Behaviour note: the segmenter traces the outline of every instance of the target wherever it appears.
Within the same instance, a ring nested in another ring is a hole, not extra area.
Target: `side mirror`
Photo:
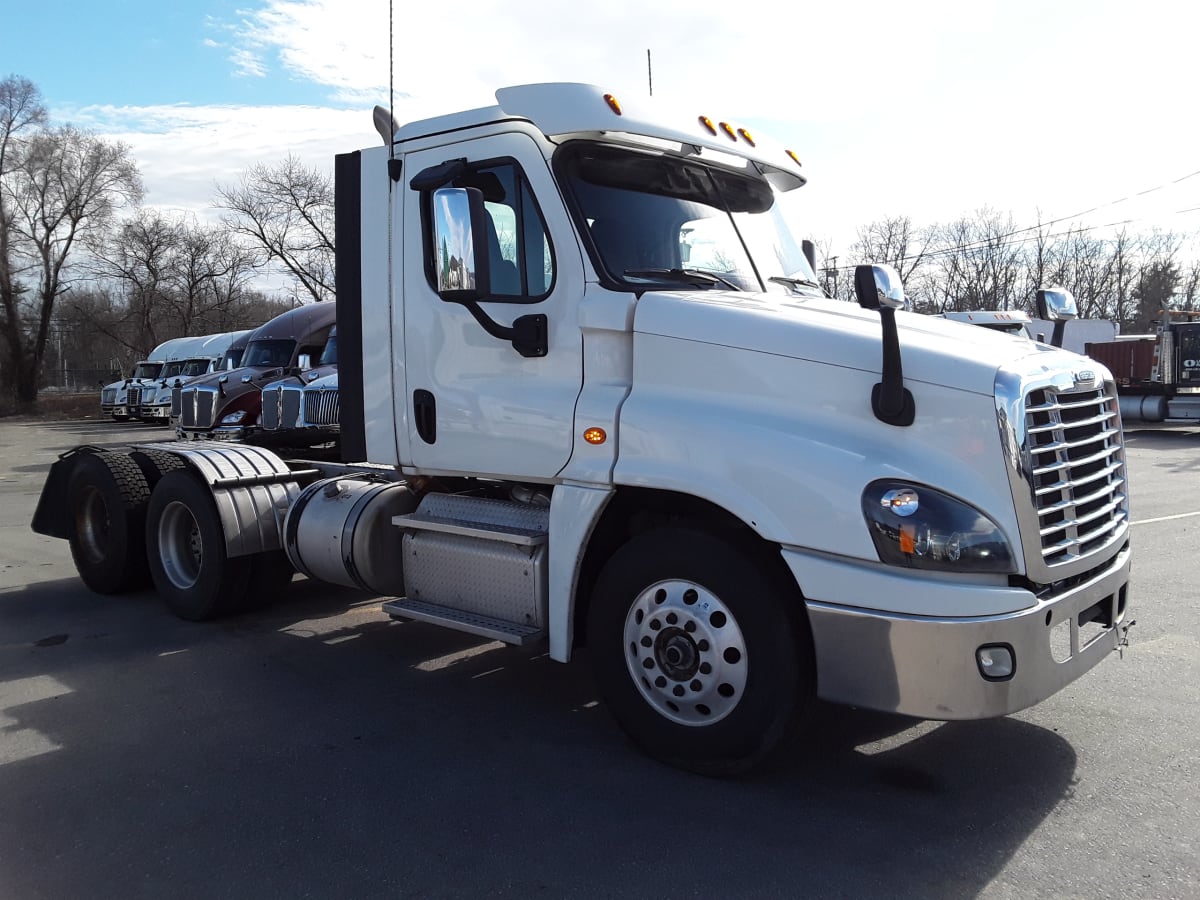
[[[1054,329],[1051,340],[1051,346],[1062,348],[1066,321],[1078,318],[1077,306],[1072,294],[1064,288],[1056,287],[1036,290],[1036,305],[1039,318],[1054,321]]]
[[[1046,288],[1036,291],[1036,302],[1039,318],[1057,322],[1074,319],[1078,316],[1076,301],[1071,293],[1064,288]]]
[[[475,301],[490,294],[490,283],[487,216],[483,203],[483,193],[475,188],[441,188],[432,193],[434,256],[437,290],[442,299],[452,302]]]
[[[891,265],[876,264],[874,265],[860,265],[855,267],[855,291],[860,306],[866,309],[905,309],[906,303],[903,286],[898,274]]]
[[[871,399],[873,412],[878,419],[888,424],[903,427],[911,425],[915,418],[915,401],[911,392],[904,387],[901,354],[895,315],[896,309],[904,309],[906,305],[902,281],[892,266],[878,264],[855,266],[855,289],[859,305],[865,309],[879,311],[882,332],[882,358],[881,381],[874,386]]]
[[[298,368],[302,371],[304,371],[312,368],[312,358],[310,354],[306,353],[301,353],[298,358]]]

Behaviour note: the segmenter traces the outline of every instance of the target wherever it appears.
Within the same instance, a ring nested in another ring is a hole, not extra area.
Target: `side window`
[[[455,180],[454,187],[477,187],[482,193],[487,217],[489,261],[492,295],[515,302],[529,302],[543,299],[550,291],[554,281],[554,257],[545,224],[526,179],[515,163],[505,162],[482,166]]]

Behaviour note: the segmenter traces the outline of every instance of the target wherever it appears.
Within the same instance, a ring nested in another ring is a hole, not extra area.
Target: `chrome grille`
[[[305,391],[304,398],[304,421],[311,425],[337,425],[339,421],[339,395],[337,390],[330,390],[318,389]]]
[[[262,394],[262,425],[265,429],[274,430],[280,428],[280,396],[282,392],[280,387],[271,386],[263,389]]]
[[[208,429],[212,427],[215,401],[215,392],[209,389],[197,388],[180,389],[181,398],[180,425],[185,428]]]
[[[281,391],[281,420],[285,427],[295,427],[298,423],[301,404],[301,390],[297,387]]]
[[[141,406],[142,388],[135,386],[129,388],[127,396],[127,405],[132,406]]]
[[[1128,523],[1127,485],[1116,395],[1105,390],[1063,391],[1045,387],[1030,391],[1025,398],[1025,421],[1027,440],[1027,464],[1033,501],[1037,514],[1042,558],[1050,566],[1084,557],[1107,545]]]

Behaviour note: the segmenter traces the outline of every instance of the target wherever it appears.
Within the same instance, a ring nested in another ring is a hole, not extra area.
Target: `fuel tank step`
[[[382,607],[386,613],[394,618],[415,620],[437,625],[518,646],[529,646],[546,637],[544,629],[519,624],[480,614],[407,598],[396,598],[383,602]]]

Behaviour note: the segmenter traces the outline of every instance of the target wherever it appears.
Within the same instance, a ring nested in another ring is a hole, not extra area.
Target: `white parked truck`
[[[215,371],[230,346],[250,334],[250,330],[234,331],[182,339],[155,378],[138,386],[129,388],[127,403],[130,417],[162,425],[169,425],[173,389],[185,386],[193,380]]]
[[[499,89],[496,105],[382,130],[385,145],[336,157],[338,375],[342,458],[368,464],[309,462],[238,444],[161,443],[110,451],[79,447],[53,464],[33,528],[69,540],[81,576],[95,591],[119,591],[149,579],[177,615],[200,620],[259,602],[300,573],[382,594],[386,613],[525,646],[548,644],[549,657],[564,664],[585,643],[600,691],[621,727],[652,756],[711,775],[747,770],[800,734],[814,698],[939,720],[1001,716],[1043,700],[1092,668],[1122,642],[1129,616],[1129,519],[1123,438],[1113,380],[1102,366],[1071,353],[903,311],[903,290],[885,266],[856,269],[857,306],[825,298],[817,285],[798,202],[805,179],[795,153],[702,106],[679,116],[581,84],[541,84]]]

